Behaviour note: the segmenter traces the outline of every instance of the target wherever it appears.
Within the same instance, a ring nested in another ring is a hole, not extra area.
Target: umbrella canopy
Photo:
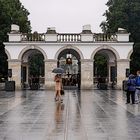
[[[51,71],[54,73],[59,74],[63,74],[64,73],[64,69],[62,68],[61,68],[57,67],[59,68],[55,68]]]

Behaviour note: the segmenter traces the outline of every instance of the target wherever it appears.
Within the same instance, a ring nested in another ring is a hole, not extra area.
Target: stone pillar
[[[118,28],[118,32],[116,33],[117,37],[117,41],[124,42],[129,42],[129,39],[130,33],[127,32],[126,29],[120,28]]]
[[[55,84],[54,79],[55,74],[53,73],[52,72],[53,69],[57,67],[57,60],[49,59],[47,60],[45,60],[45,88],[48,89],[54,89]]]
[[[11,32],[8,34],[9,38],[9,42],[18,42],[22,40],[22,34],[20,32],[19,26],[15,24],[12,24],[11,27]]]
[[[120,89],[122,89],[122,84],[123,80],[127,79],[126,78],[126,69],[129,69],[130,67],[130,60],[126,59],[121,59],[117,60],[117,87]]]
[[[21,89],[21,61],[19,60],[8,60],[8,69],[12,69],[12,78],[8,80],[12,80],[15,81],[15,85],[16,87],[14,88],[19,89]]]
[[[84,59],[82,60],[81,61],[81,89],[92,89],[93,87],[93,60],[89,59],[85,59],[87,60]]]
[[[81,35],[81,41],[84,42],[92,42],[93,40],[93,34],[91,30],[91,26],[89,25],[84,25],[83,28]]]
[[[45,35],[45,41],[48,42],[56,42],[57,40],[57,36],[58,34],[56,32],[55,27],[49,27],[47,30],[46,34]]]

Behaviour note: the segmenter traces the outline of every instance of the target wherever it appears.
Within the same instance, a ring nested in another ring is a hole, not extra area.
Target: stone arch
[[[11,56],[7,49],[5,47],[5,52],[8,58],[8,60],[11,60]]]
[[[29,50],[31,49],[35,49],[39,51],[43,54],[44,57],[44,61],[47,60],[47,56],[43,49],[39,48],[41,47],[36,46],[32,45],[34,46],[28,46],[23,49],[20,53],[18,57],[19,60],[21,60],[24,53]]]
[[[91,56],[92,61],[93,60],[96,53],[99,51],[104,49],[105,50],[109,50],[113,52],[117,60],[121,58],[120,57],[117,51],[113,48],[109,46],[105,45],[105,46],[98,47],[98,48],[94,50]]]
[[[43,49],[37,46],[33,45],[29,45],[27,46],[23,49],[21,51],[18,57],[18,60],[21,61],[21,84],[23,88],[31,87],[29,88],[34,89],[38,89],[40,84],[40,81],[42,85],[44,84],[44,80],[39,80],[41,79],[39,78],[44,79],[45,75],[45,61],[47,60],[47,56]],[[31,67],[31,63],[30,62],[32,61],[30,61],[36,54],[41,55],[39,56],[40,60],[41,63],[36,63],[36,61],[34,62],[36,66],[37,67]],[[35,87],[35,83],[37,84]],[[30,69],[33,68],[34,70]]]
[[[133,49],[131,49],[128,54],[127,59],[131,60],[130,59],[130,58],[133,52]]]
[[[74,46],[70,45],[66,45],[68,46],[65,46],[61,48],[56,52],[55,56],[55,60],[56,60],[61,52],[66,49],[72,49],[76,51],[79,55],[81,59],[84,59],[84,57],[82,53],[79,49]]]
[[[96,84],[98,78],[101,77],[100,79],[103,79],[99,82],[103,81],[101,82],[105,82],[105,81],[109,84],[110,84],[114,81],[116,81],[117,73],[117,60],[121,59],[120,58],[119,54],[115,49],[110,46],[106,45],[103,45],[94,50],[91,56],[91,59],[94,60],[95,58],[94,65],[93,69],[94,73],[94,81]],[[101,71],[98,64],[96,64],[96,59],[95,59],[96,54],[99,54],[105,56],[106,60],[105,60],[106,62],[104,64],[105,68],[104,73],[101,72],[103,71]]]

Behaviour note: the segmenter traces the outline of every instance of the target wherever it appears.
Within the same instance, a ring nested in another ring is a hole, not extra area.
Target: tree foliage
[[[30,73],[28,74],[31,76],[37,77],[41,76],[39,75],[44,76],[44,56],[42,54],[38,53],[35,54],[31,56],[30,55],[29,64],[29,69]]]
[[[10,32],[11,24],[16,24],[20,26],[20,31],[23,32],[30,32],[31,30],[30,21],[28,19],[29,12],[26,10],[19,0],[0,0],[0,76],[2,77],[6,75],[7,71],[7,65],[6,61],[7,57],[5,53],[4,48],[3,42],[9,41],[8,40],[8,38],[7,33]]]
[[[96,54],[94,59],[95,61],[94,65],[95,69],[95,75],[103,77],[107,77],[107,59],[104,55],[98,54]]]
[[[140,0],[108,0],[107,4],[106,5],[108,6],[108,10],[105,11],[104,16],[106,17],[106,21],[103,21],[100,26],[102,28],[103,32],[109,33],[113,33],[117,32],[118,28],[122,28],[126,29],[129,33],[131,33],[130,37],[130,41],[132,41],[135,43],[134,47],[134,51],[132,56],[131,57],[132,61],[131,62],[131,71],[135,71],[139,69],[140,69],[140,56],[139,58],[140,50],[140,13]]]
[[[131,70],[130,68],[131,73],[134,73],[135,74],[137,70],[140,70],[140,43],[136,43],[134,46],[134,49],[130,59],[131,59],[130,66]]]
[[[106,17],[106,21],[102,22],[100,26],[104,29],[105,26],[107,32],[113,32],[111,33],[117,32],[118,27],[119,28],[123,28],[127,30],[127,31],[131,33],[131,40],[135,42],[139,42],[140,28],[140,1],[138,0],[109,0],[106,5],[108,6],[108,10],[105,11],[104,16]]]

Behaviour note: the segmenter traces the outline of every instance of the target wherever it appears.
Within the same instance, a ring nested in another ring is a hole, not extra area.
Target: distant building
[[[25,83],[28,85],[30,80],[29,67],[29,58],[35,54],[39,54],[43,55],[44,61],[43,60],[44,66],[43,68],[44,70],[40,77],[44,79],[42,83],[44,88],[50,89],[54,89],[54,73],[52,73],[53,68],[55,68],[59,66],[65,68],[65,75],[71,74],[72,75],[76,75],[80,76],[80,80],[78,84],[80,84],[81,89],[90,89],[94,87],[97,76],[95,73],[94,58],[96,54],[101,54],[106,56],[108,62],[107,67],[108,74],[107,75],[107,80],[108,84],[114,82],[112,79],[115,79],[118,88],[122,88],[122,82],[126,77],[126,72],[130,66],[130,57],[133,51],[133,43],[129,41],[129,34],[125,29],[119,28],[117,33],[112,35],[108,34],[98,33],[92,33],[90,25],[84,25],[81,33],[65,33],[61,34],[56,32],[54,27],[48,29],[46,33],[40,34],[36,32],[32,34],[24,34],[20,32],[19,26],[15,25],[11,25],[11,32],[7,35],[9,35],[9,42],[5,42],[5,51],[8,57],[8,68],[12,70],[12,78],[16,83],[16,88],[21,90],[21,86]],[[65,63],[69,57],[70,59],[70,64]]]

